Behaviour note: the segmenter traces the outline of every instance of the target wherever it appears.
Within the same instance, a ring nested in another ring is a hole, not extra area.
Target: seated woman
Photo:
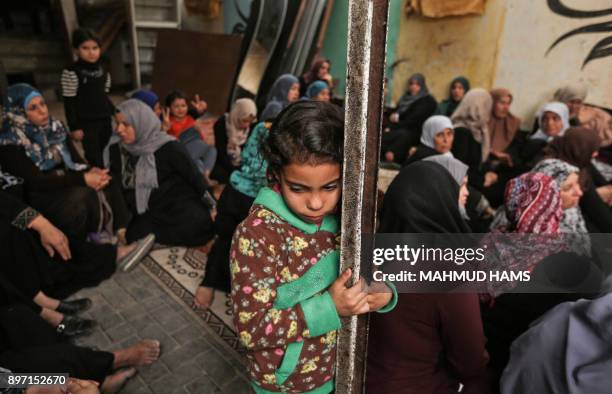
[[[196,291],[194,302],[196,306],[206,308],[210,306],[214,298],[214,289],[229,293],[230,288],[229,254],[234,233],[238,225],[248,216],[251,206],[260,190],[268,184],[267,175],[268,162],[263,157],[261,148],[263,141],[267,138],[272,122],[260,122],[252,131],[241,153],[241,168],[231,173],[229,182],[223,190],[217,205],[217,215],[215,219],[215,230],[217,237],[208,257],[205,275],[201,284]]]
[[[102,231],[111,232],[116,230],[120,238],[125,231],[130,216],[120,197],[120,191],[105,170],[97,168],[86,169],[86,165],[74,162],[78,155],[66,139],[68,134],[62,123],[49,116],[49,112],[43,97],[30,85],[20,84],[9,87],[8,94],[12,105],[6,113],[0,135],[0,164],[4,170],[24,179],[26,188],[28,202],[69,235],[85,240],[88,235],[93,235]]]
[[[127,230],[127,240],[131,242],[150,233],[155,234],[157,242],[168,245],[202,246],[213,237],[212,221],[207,202],[208,195],[204,179],[190,159],[184,147],[171,136],[161,132],[161,124],[149,107],[134,98],[120,104],[116,132],[120,139],[119,143],[112,144],[108,147],[111,173],[122,182],[128,204],[136,215]]]
[[[419,161],[427,157],[435,155],[447,155],[452,157],[451,149],[453,144],[454,136],[453,124],[448,117],[441,115],[434,115],[427,119],[423,125],[420,141],[420,143],[406,161],[403,165],[408,165],[414,162]]]
[[[156,340],[144,339],[132,346],[111,351],[102,351],[73,345],[65,341],[50,327],[44,322],[28,304],[24,304],[19,296],[5,286],[11,283],[2,281],[0,276],[0,338],[0,364],[14,373],[68,373],[71,377],[96,381],[103,393],[117,393],[136,372],[135,367],[150,365],[160,357],[160,343]]]
[[[587,96],[587,89],[581,85],[569,85],[556,90],[553,100],[565,103],[569,109],[570,123],[575,126],[582,126],[596,131],[601,139],[601,147],[607,147],[612,145],[612,116],[605,111],[599,108],[585,104],[584,102]]]
[[[543,105],[538,112],[538,124],[540,125],[537,131],[529,137],[521,149],[520,155],[524,171],[528,171],[543,158],[544,153],[544,149],[555,137],[562,136],[570,126],[569,121],[569,112],[568,108],[565,104],[558,102],[552,102]]]
[[[522,235],[513,238],[491,237],[495,243],[510,242],[502,247],[511,261],[497,261],[488,254],[486,260],[486,269],[525,271],[531,272],[532,281],[528,284],[508,283],[494,283],[489,293],[495,300],[487,298],[482,310],[485,332],[488,339],[487,348],[491,356],[490,369],[494,393],[498,389],[496,384],[508,360],[511,342],[527,330],[532,322],[558,303],[579,298],[580,294],[571,289],[588,278],[595,277],[598,284],[598,271],[585,255],[581,237],[576,237],[564,222],[576,205],[581,194],[577,181],[577,174],[575,168],[558,161],[551,161],[508,182],[506,192],[504,209],[507,221],[494,229],[495,233],[510,233]],[[535,289],[507,293],[515,288],[520,289],[537,283],[551,282],[551,278],[557,288],[570,288],[562,292],[534,293]],[[535,278],[547,278],[545,282]]]
[[[612,293],[612,280],[608,277],[605,289],[598,298],[591,300],[583,299],[558,305],[536,322],[522,335],[514,341],[511,350],[510,360],[503,373],[501,381],[501,393],[506,394],[537,392],[588,394],[608,392],[611,383],[612,353],[610,337],[612,316]]]
[[[491,116],[489,123],[489,130],[491,137],[491,150],[485,166],[490,169],[497,175],[498,179],[495,183],[484,191],[488,199],[495,208],[502,204],[504,191],[507,181],[521,174],[520,149],[523,144],[523,136],[520,130],[521,120],[513,115],[510,111],[510,107],[513,101],[513,97],[510,91],[504,88],[497,88],[490,91],[493,101],[493,106]]]
[[[366,392],[403,393],[442,393],[457,392],[460,384],[464,385],[464,392],[477,393],[486,393],[484,386],[485,369],[488,360],[480,315],[478,296],[474,294],[457,293],[453,294],[399,294],[395,309],[385,314],[371,314],[369,334],[366,385]],[[463,166],[462,172],[454,171],[454,177],[439,164],[422,161],[404,167],[393,181],[384,197],[380,233],[469,233],[470,229],[464,221],[459,207],[465,200],[467,167]],[[455,161],[458,171],[462,164]]]
[[[588,231],[592,233],[603,233],[612,232],[612,212],[609,206],[612,201],[612,191],[599,172],[592,164],[592,159],[596,157],[601,144],[601,139],[596,130],[580,127],[570,127],[564,135],[553,140],[545,150],[545,157],[558,159],[580,168],[583,186],[583,195],[580,199],[580,207],[583,212]]]
[[[439,104],[437,109],[436,114],[443,115],[449,117],[451,117],[457,107],[465,95],[470,89],[470,84],[468,79],[464,77],[460,76],[453,79],[450,85],[449,90],[449,97],[441,102]]]
[[[133,268],[153,245],[154,239],[150,237],[136,244],[116,247],[112,245],[98,245],[67,237],[44,217],[19,199],[19,186],[12,185],[0,191],[0,276],[6,277],[15,288],[29,300],[35,303],[41,316],[65,336],[82,335],[90,331],[95,326],[93,321],[80,319],[72,316],[87,309],[91,304],[90,300],[59,301],[84,287],[95,286],[112,275],[117,264],[125,270]],[[33,236],[35,231],[40,236]]]
[[[329,90],[329,96],[332,96],[332,90],[334,86],[333,82],[333,78],[330,73],[331,69],[331,62],[327,59],[319,59],[314,60],[310,70],[304,74],[299,78],[300,90],[300,97],[307,96],[307,88],[313,83],[319,81],[326,83]]]
[[[219,118],[214,125],[215,142],[217,153],[217,160],[210,176],[222,184],[227,184],[230,174],[235,170],[240,169],[241,159],[241,151],[248,138],[251,126],[255,121],[257,117],[257,107],[253,100],[246,98],[236,100],[230,111]]]
[[[383,134],[382,139],[382,152],[386,161],[393,161],[397,163],[403,163],[407,156],[410,148],[417,145],[420,139],[422,126],[427,119],[435,113],[437,107],[437,103],[434,97],[430,94],[426,84],[425,78],[421,73],[416,73],[409,78],[407,91],[400,99],[394,112],[389,117],[390,123],[389,131]]]
[[[326,102],[330,102],[331,97],[330,96],[330,91],[329,86],[326,82],[322,81],[315,81],[309,85],[306,91],[305,98],[307,99]]]
[[[273,120],[284,108],[290,104],[299,100],[300,94],[300,82],[293,74],[284,74],[277,78],[272,87],[269,94],[269,99],[261,115],[260,119],[263,121]]]
[[[470,167],[468,172],[471,185],[482,192],[497,181],[497,176],[493,171],[488,171],[484,164],[489,156],[491,148],[491,137],[489,127],[489,122],[493,105],[493,100],[489,92],[480,88],[474,88],[468,92],[454,113],[451,119],[455,128],[455,135],[452,152],[455,157]]]

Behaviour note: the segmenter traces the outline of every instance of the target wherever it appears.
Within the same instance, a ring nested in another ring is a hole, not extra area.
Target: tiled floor
[[[141,266],[130,273],[119,272],[96,288],[81,291],[75,297],[90,297],[95,305],[82,316],[98,320],[99,325],[93,334],[78,341],[80,345],[95,347],[102,350],[112,350],[131,345],[144,338],[159,339],[162,345],[162,357],[152,366],[140,368],[138,373],[125,387],[121,393],[226,393],[236,394],[249,392],[248,384],[242,367],[236,353],[217,337],[214,332],[172,298],[146,273]]]

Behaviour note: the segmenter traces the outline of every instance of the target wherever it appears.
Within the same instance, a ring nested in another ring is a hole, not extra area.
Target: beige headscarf
[[[508,111],[507,117],[501,118],[495,117],[494,108],[492,108],[491,118],[489,122],[489,127],[491,138],[491,149],[503,152],[512,142],[520,126],[521,120]],[[497,88],[490,91],[494,103],[505,97],[509,97],[511,102],[513,101],[513,97],[510,91],[504,88]]]
[[[586,99],[587,94],[587,90],[585,86],[580,84],[573,84],[560,88],[555,92],[553,100],[561,102],[566,103],[572,100],[579,99],[583,101]]]
[[[226,130],[228,139],[227,152],[231,159],[233,164],[237,166],[240,164],[240,160],[241,146],[245,144],[249,133],[249,128],[243,129],[240,128],[241,120],[246,118],[251,115],[257,117],[257,108],[255,102],[248,98],[243,98],[236,100],[229,113],[225,113],[226,123]]]
[[[489,124],[493,103],[492,95],[487,90],[480,88],[474,88],[468,91],[451,117],[452,122],[455,127],[464,127],[470,130],[474,139],[481,144],[482,162],[486,161],[490,152],[491,146],[491,138],[489,128]]]

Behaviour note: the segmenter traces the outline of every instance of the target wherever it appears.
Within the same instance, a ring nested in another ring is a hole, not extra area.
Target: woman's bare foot
[[[101,393],[110,394],[119,392],[129,379],[133,377],[136,373],[136,368],[130,368],[124,370],[118,371],[106,377],[101,387]]]
[[[196,291],[194,299],[194,306],[198,308],[207,309],[212,305],[214,298],[214,289],[209,287],[199,286]]]
[[[136,248],[137,244],[138,243],[134,242],[132,243],[127,245],[119,246],[117,247],[116,260],[119,261],[124,257],[131,252]]]
[[[114,352],[114,360],[113,369],[116,369],[124,367],[128,367],[149,365],[158,360],[161,350],[160,342],[156,340],[143,340],[133,346],[120,350]]]

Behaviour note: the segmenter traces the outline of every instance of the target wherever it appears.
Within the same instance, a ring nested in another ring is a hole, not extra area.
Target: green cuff
[[[386,313],[394,309],[396,305],[398,300],[398,296],[397,291],[395,285],[391,282],[385,282],[386,285],[391,289],[392,293],[393,293],[392,298],[387,305],[376,311],[379,313]]]
[[[311,337],[316,337],[337,329],[341,328],[341,321],[337,313],[335,304],[330,294],[326,291],[320,295],[314,296],[305,300],[300,302],[309,332]]]

